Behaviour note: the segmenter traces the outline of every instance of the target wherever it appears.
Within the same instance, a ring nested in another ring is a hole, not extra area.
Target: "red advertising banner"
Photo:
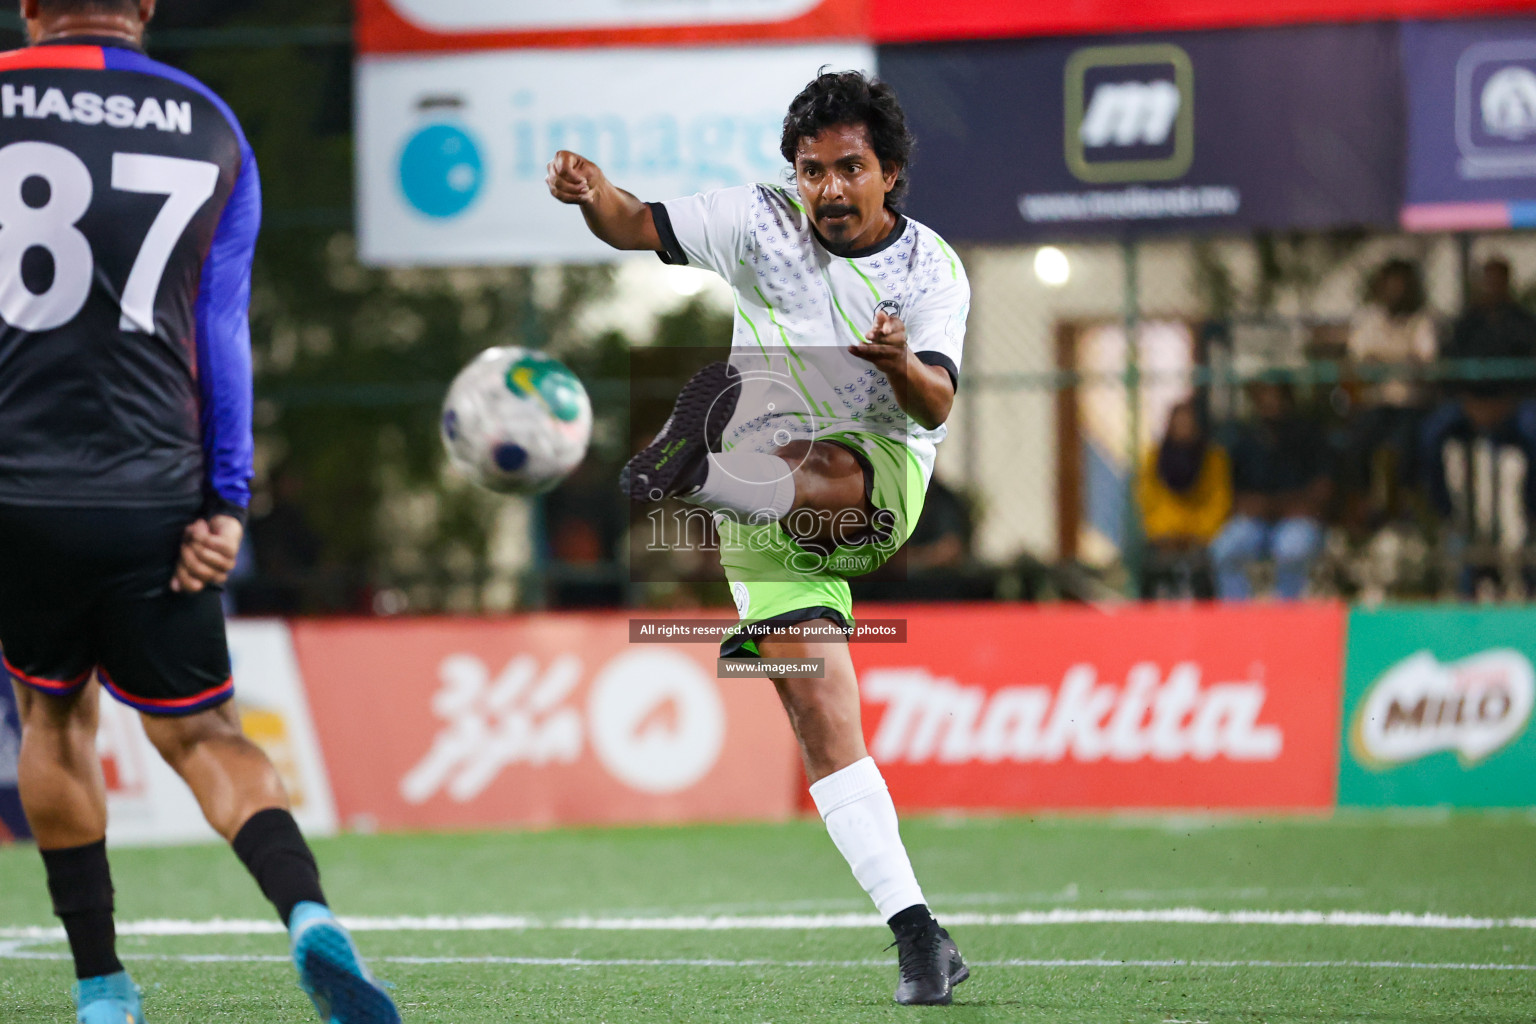
[[[866,0],[648,0],[643,5],[621,0],[569,0],[553,4],[508,3],[504,0],[354,0],[357,47],[364,54],[542,47],[579,47],[672,44],[751,43],[803,40],[865,40],[869,34]]]
[[[320,744],[330,772],[338,818],[345,826],[408,829],[664,822],[783,818],[795,812],[803,781],[796,746],[772,687],[764,680],[716,681],[716,648],[711,644],[630,644],[624,615],[537,615],[498,620],[449,620],[294,622],[292,633]]]
[[[871,0],[872,39],[885,43],[1197,29],[1288,24],[1435,18],[1464,18],[1531,13],[1536,7],[1532,0],[1272,0],[1258,5],[1248,0],[1078,0],[1072,3],[1007,0]]]
[[[1262,5],[1236,0],[1079,0],[1070,4],[1009,0],[710,0],[649,0],[644,4],[615,0],[569,0],[556,4],[509,3],[504,0],[354,0],[357,43],[361,53],[389,53],[512,48],[769,42],[795,40],[876,41],[886,43],[1177,30],[1304,23],[1518,15],[1536,12],[1536,0],[1273,0]]]
[[[975,605],[864,608],[863,615],[909,619],[906,645],[867,644],[854,647],[867,740],[899,807],[906,809],[1327,809],[1335,804],[1345,611],[1337,605],[1130,606],[1114,610]]]

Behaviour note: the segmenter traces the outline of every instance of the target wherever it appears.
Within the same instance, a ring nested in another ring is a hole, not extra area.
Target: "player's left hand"
[[[902,320],[882,310],[877,312],[874,324],[866,334],[867,343],[849,346],[849,353],[873,363],[888,374],[904,366],[909,355],[906,329]]]
[[[178,565],[170,586],[173,591],[184,593],[197,593],[209,585],[222,585],[234,568],[243,536],[243,526],[237,518],[225,515],[217,515],[207,519],[199,519],[190,524],[184,532]]]

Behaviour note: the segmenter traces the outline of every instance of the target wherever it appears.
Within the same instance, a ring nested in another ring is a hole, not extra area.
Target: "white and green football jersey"
[[[903,216],[883,243],[842,256],[833,255],[817,239],[797,192],[775,185],[757,184],[718,190],[652,205],[666,262],[710,268],[723,276],[734,289],[736,305],[731,362],[744,376],[743,394],[723,436],[724,448],[768,451],[790,440],[812,439],[839,431],[868,431],[905,442],[922,466],[924,483],[931,479],[937,445],[946,435],[946,427],[924,428],[897,406],[889,378],[872,364],[847,352],[848,345],[862,344],[881,307],[906,325],[909,346],[923,363],[945,367],[957,381],[971,293],[965,271],[952,249],[933,230]]]

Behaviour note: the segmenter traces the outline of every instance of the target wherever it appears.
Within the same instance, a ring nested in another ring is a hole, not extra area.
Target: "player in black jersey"
[[[394,1003],[366,971],[348,935],[327,908],[314,858],[292,817],[281,780],[263,753],[240,733],[218,592],[240,548],[251,472],[250,272],[262,204],[255,160],[233,112],[202,83],[146,57],[140,46],[156,0],[21,0],[34,47],[0,55],[0,651],[16,689],[23,733],[18,774],[21,796],[75,960],[78,1020],[87,1024],[139,1024],[141,997],[116,956],[103,778],[94,748],[100,687],[140,712],[148,738],[193,791],[210,824],[230,842],[289,928],[301,981],[325,1021],[398,1022]]]

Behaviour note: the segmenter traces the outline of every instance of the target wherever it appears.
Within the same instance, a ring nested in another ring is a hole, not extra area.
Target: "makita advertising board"
[[[878,618],[907,618],[907,644],[869,644],[854,648],[870,752],[879,763],[898,805],[908,809],[1323,809],[1334,805],[1343,609],[1335,605],[1239,606],[1142,605],[1110,610],[970,605],[879,608]]]
[[[878,55],[880,74],[898,88],[918,138],[909,211],[953,240],[1002,242],[1166,231],[1209,232],[1260,227],[1306,230],[1348,225],[1394,226],[1401,200],[1403,105],[1394,24],[1361,24],[1236,31],[1065,38],[940,45],[882,46]]]
[[[1345,672],[1345,714],[1339,798],[1342,805],[1381,805],[1528,806],[1536,804],[1536,735],[1530,724],[1536,697],[1536,609],[1515,607],[1479,609],[1398,609],[1351,612]]]
[[[1504,20],[1475,22],[1409,23],[1402,26],[1402,58],[1408,98],[1408,163],[1403,225],[1410,230],[1495,230],[1536,226],[1536,20]]]

